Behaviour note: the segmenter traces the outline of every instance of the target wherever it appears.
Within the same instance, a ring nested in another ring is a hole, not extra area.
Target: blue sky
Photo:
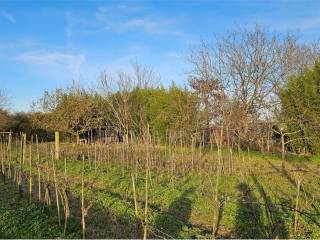
[[[186,57],[190,49],[198,44],[203,39],[211,39],[222,34],[237,24],[251,26],[258,24],[274,32],[284,33],[289,31],[298,35],[301,41],[309,41],[320,39],[320,1],[186,1],[174,1],[20,1],[0,1],[0,88],[5,89],[9,98],[11,111],[30,111],[30,104],[41,96],[44,90],[51,90],[55,88],[69,86],[73,79],[88,87],[95,85],[101,71],[114,72],[120,69],[130,69],[130,61],[137,60],[141,63],[152,66],[161,76],[162,85],[167,86],[173,81],[181,85],[187,84],[186,73],[188,69],[186,62]]]

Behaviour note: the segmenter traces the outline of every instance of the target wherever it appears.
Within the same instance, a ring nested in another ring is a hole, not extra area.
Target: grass
[[[43,204],[36,202],[29,204],[27,198],[21,197],[16,186],[8,182],[4,182],[1,176],[0,185],[0,238],[66,238],[77,238],[81,237],[80,230],[80,226],[74,223],[71,226],[72,230],[64,237],[63,228],[59,227],[57,217],[54,211],[46,209]]]
[[[217,237],[222,238],[320,238],[320,198],[319,194],[320,179],[318,174],[319,164],[317,159],[306,159],[294,156],[288,158],[285,169],[281,169],[281,160],[277,154],[264,154],[257,152],[250,152],[250,154],[242,153],[244,158],[234,159],[234,173],[229,176],[225,170],[221,178],[219,188],[219,198],[221,205],[218,228]],[[215,165],[214,159],[208,151],[201,159],[209,165],[198,171],[188,171],[184,174],[178,173],[172,180],[165,173],[157,178],[157,172],[153,170],[149,192],[149,213],[148,217],[150,237],[165,238],[211,238],[212,219],[215,208],[212,199],[216,176],[214,171],[209,167]],[[141,167],[138,172],[136,185],[139,207],[139,217],[135,218],[131,182],[131,168],[123,169],[119,162],[119,152],[115,151],[111,157],[113,161],[109,163],[101,162],[96,172],[92,162],[86,159],[85,172],[86,189],[85,190],[86,202],[92,202],[93,206],[90,210],[87,219],[87,238],[140,238],[142,232],[140,219],[142,219],[144,202],[144,171]],[[38,205],[29,205],[22,199],[23,204],[22,209],[28,213],[30,207],[39,208],[35,213],[34,218],[27,218],[27,222],[37,225],[37,218],[45,217],[50,222],[46,223],[52,231],[44,231],[45,227],[27,233],[18,229],[20,218],[18,214],[9,225],[13,228],[4,237],[60,237],[62,227],[57,226],[57,221],[54,210],[43,213]],[[79,219],[79,210],[80,180],[82,166],[81,161],[69,159],[67,161],[68,176],[74,200],[72,207],[73,219]],[[298,173],[302,180],[299,221],[298,231],[294,232],[293,228],[296,191],[296,180]],[[80,224],[68,230],[68,237],[79,237]],[[64,162],[59,160],[58,165],[59,179],[63,178]],[[13,195],[9,195],[12,203],[18,201]],[[3,209],[10,211],[10,205],[3,205]],[[6,229],[5,224],[1,220],[0,229]],[[186,162],[191,157],[183,152]]]

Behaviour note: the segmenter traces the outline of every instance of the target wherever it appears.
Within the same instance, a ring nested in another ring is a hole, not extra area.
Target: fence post
[[[60,143],[59,138],[59,132],[57,131],[55,131],[55,159],[58,160],[59,160],[60,147],[59,144]]]

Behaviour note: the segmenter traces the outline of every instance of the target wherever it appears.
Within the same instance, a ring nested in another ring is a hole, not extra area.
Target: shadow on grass
[[[111,238],[118,238],[127,239],[125,238],[133,239],[142,238],[143,228],[140,220],[135,218],[132,216],[120,215],[103,207],[95,206],[89,210],[87,218],[87,237],[96,239]]]
[[[236,221],[235,230],[236,238],[246,239],[251,238],[266,238],[265,230],[262,219],[262,210],[259,203],[257,199],[252,192],[248,184],[242,181],[238,186],[240,193],[240,197],[238,201],[238,207],[236,217]]]
[[[281,168],[281,169],[272,164],[269,160],[268,162],[271,166],[271,167],[288,180],[289,184],[290,182],[295,189],[297,185],[295,181],[290,175],[287,169],[282,167]],[[316,224],[319,228],[320,224],[320,223],[318,220],[320,216],[320,212],[318,207],[316,203],[313,200],[310,204],[309,202],[310,205],[313,209],[315,213],[316,218],[315,216],[309,214],[305,214],[311,222]],[[304,186],[302,185],[300,190],[304,195],[310,199],[313,199],[314,197],[312,194],[305,190]],[[291,206],[292,204],[291,202],[284,199],[283,198],[282,205],[287,206]],[[292,211],[294,209],[288,208]]]
[[[155,228],[166,233],[171,237],[176,238],[180,238],[180,233],[184,226],[188,226],[192,208],[192,202],[190,199],[191,195],[194,193],[195,189],[194,188],[190,188],[181,193],[182,194],[171,203],[168,209],[164,212],[159,214],[155,221]]]
[[[268,160],[269,165],[280,174],[286,178],[293,186],[296,186],[296,184],[295,180],[291,177],[286,169],[287,168],[281,167],[281,169],[280,169],[276,166],[270,161]]]
[[[36,177],[34,180],[32,206],[37,206],[31,209],[37,209],[37,214],[34,215],[35,219],[41,221],[45,219],[44,224],[39,224],[43,229],[35,231],[32,230],[34,226],[34,221],[27,216],[20,216],[19,220],[30,229],[27,235],[20,230],[19,229],[23,226],[19,222],[9,225],[13,232],[7,233],[6,238],[20,238],[24,237],[33,238],[60,238],[62,237],[81,238],[81,201],[77,195],[74,195],[68,190],[68,199],[70,210],[70,218],[67,225],[66,236],[63,235],[64,221],[64,217],[63,206],[60,206],[61,214],[61,227],[58,223],[57,210],[55,204],[55,199],[53,186],[50,182],[49,187],[51,203],[51,207],[49,209],[44,203],[37,200],[38,195],[37,182]],[[92,202],[93,204],[86,217],[86,238],[128,238],[132,239],[138,238],[142,238],[142,228],[141,221],[130,214],[120,214],[110,208],[106,208],[98,203]],[[30,206],[28,203],[29,194],[28,193],[28,180],[24,174],[22,181],[21,193],[19,194],[18,188],[15,183],[12,182],[12,179],[6,179],[6,182],[1,183],[13,192],[16,199],[8,199],[13,203],[22,201],[24,204],[17,213],[30,211]],[[89,200],[85,200],[85,205],[89,204]],[[0,222],[0,231],[1,229],[1,220]],[[1,173],[0,175],[1,181],[2,181]],[[43,191],[41,196],[44,196]],[[0,233],[0,238],[3,237]]]
[[[312,156],[308,155],[299,155],[294,153],[286,152],[285,156],[285,160],[288,162],[293,162],[291,163],[297,162],[299,163],[304,162],[308,162],[312,161]],[[281,152],[275,152],[271,153],[264,153],[265,157],[270,157],[274,159],[281,159],[282,155]]]
[[[78,225],[73,220],[70,224],[70,230],[64,235],[63,227],[59,226],[55,208],[46,208],[44,203],[32,199],[32,202],[29,202],[29,195],[27,189],[23,186],[27,183],[23,178],[21,190],[20,190],[12,180],[7,178],[5,182],[1,176],[0,185],[0,238],[35,238],[39,239],[50,238],[80,238],[82,234]]]
[[[298,186],[297,185],[296,181],[293,179],[289,172],[285,167],[281,167],[281,169],[278,168],[269,161],[268,162],[274,170],[275,170],[280,174],[286,178],[293,186],[294,187]],[[308,196],[310,198],[312,198],[312,196],[309,192],[305,191],[305,190],[302,186],[301,188],[301,192],[302,192]],[[297,168],[296,172],[300,171],[301,173],[301,169]]]
[[[220,201],[220,205],[217,219],[216,230],[214,233],[214,236],[219,236],[219,233],[221,221],[224,209],[224,201]]]
[[[258,190],[264,201],[265,205],[265,213],[267,218],[268,224],[267,228],[268,234],[267,238],[279,238],[283,239],[288,238],[288,232],[285,225],[285,221],[282,216],[283,216],[283,213],[281,213],[280,209],[274,205],[270,197],[265,190],[261,184],[257,179],[256,176],[253,175],[251,176]]]

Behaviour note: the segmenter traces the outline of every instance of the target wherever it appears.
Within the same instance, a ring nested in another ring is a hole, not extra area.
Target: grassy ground
[[[58,224],[57,216],[54,211],[51,211],[45,208],[43,204],[35,202],[29,203],[26,197],[21,197],[17,187],[9,182],[8,181],[4,182],[1,176],[0,183],[0,238],[65,238],[63,237],[72,238],[77,238],[81,237],[80,228],[76,223],[74,226],[70,225],[73,229],[64,237],[63,229]]]
[[[320,198],[319,194],[320,186],[319,168],[320,161],[316,158],[306,158],[292,155],[287,156],[286,167],[282,168],[279,156],[275,154],[263,154],[255,152],[243,153],[240,158],[234,158],[233,174],[228,175],[226,169],[221,177],[219,188],[219,200],[221,205],[218,224],[217,237],[222,238],[320,238]],[[215,172],[211,167],[216,164],[214,154],[207,152],[202,159],[207,165],[199,170],[188,171],[184,174],[177,174],[173,179],[164,174],[157,177],[157,172],[153,171],[150,179],[148,220],[150,237],[165,238],[210,238],[212,233],[213,214],[216,207],[213,203],[213,191],[216,179]],[[144,172],[142,168],[138,170],[136,183],[139,208],[139,217],[135,217],[133,201],[131,175],[132,170],[128,168],[123,169],[116,160],[111,163],[99,162],[96,171],[93,162],[86,159],[85,174],[86,188],[85,193],[86,203],[94,203],[87,216],[87,238],[138,238],[142,236],[141,220],[143,216],[144,196]],[[9,185],[1,183],[1,195],[5,202],[2,207],[7,215],[0,214],[0,229],[4,229],[3,237],[61,237],[63,227],[58,227],[54,209],[49,212],[42,213],[40,206],[34,204],[29,206],[26,201],[21,199],[17,200],[16,192],[3,196],[2,189],[12,190]],[[81,161],[67,159],[67,172],[69,185],[73,195],[71,202],[72,219],[76,222],[67,229],[68,237],[79,237],[79,197],[80,193],[82,165]],[[294,232],[295,203],[297,191],[296,181],[299,177],[303,181],[300,195],[298,227]],[[59,180],[63,180],[64,161],[58,161]],[[20,223],[22,221],[34,227],[28,232]],[[12,216],[11,224],[2,220],[4,216]],[[13,204],[21,204],[21,214],[17,209]],[[188,152],[183,152],[181,156],[187,157]],[[30,216],[30,208],[35,209]]]

